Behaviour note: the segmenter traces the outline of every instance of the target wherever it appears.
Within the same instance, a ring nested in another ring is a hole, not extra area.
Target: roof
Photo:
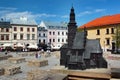
[[[25,25],[37,25],[36,21],[31,19],[23,19],[19,18],[21,19],[13,19],[9,22],[12,24]]]
[[[91,54],[92,53],[101,54],[102,52],[102,51],[99,40],[93,39],[87,39],[86,44],[84,55],[85,60],[86,59],[89,59]]]
[[[88,28],[92,28],[95,27],[93,28],[100,26],[98,27],[106,25],[119,24],[120,22],[120,14],[116,14],[114,15],[105,16],[98,18],[97,18],[79,27],[81,28],[85,28],[84,27]]]
[[[46,27],[38,27],[38,31],[46,31],[48,30],[44,28]]]
[[[54,22],[46,21],[42,21],[45,25],[47,28],[51,29],[56,28],[63,29],[67,29],[67,23],[61,22]],[[44,26],[43,25],[43,27],[44,27]]]
[[[76,49],[83,49],[84,48],[83,44],[84,46],[84,32],[76,32],[75,38],[73,42],[73,47],[71,48]]]
[[[10,22],[0,22],[0,28],[11,28]]]

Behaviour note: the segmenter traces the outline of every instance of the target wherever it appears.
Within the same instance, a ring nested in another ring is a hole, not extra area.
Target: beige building
[[[25,49],[26,45],[30,45],[27,47],[31,48],[35,48],[33,47],[37,48],[37,25],[35,21],[33,20],[28,20],[27,18],[23,17],[19,18],[21,19],[12,19],[11,22],[12,29],[12,33],[11,40],[12,38],[12,43],[14,46],[15,47],[20,47],[18,46],[23,47],[24,47]]]
[[[113,36],[115,33],[116,28],[120,26],[120,14],[116,14],[116,15],[107,16],[101,17],[87,23],[82,26],[79,27],[82,28],[86,28],[87,30],[87,35],[88,39],[99,39],[100,41],[100,43],[102,47],[103,51],[107,51],[107,49],[111,49],[112,47],[112,43],[114,40],[113,41]]]
[[[11,28],[10,22],[0,21],[0,46],[4,48],[7,46],[11,46],[12,40],[11,38],[12,34],[11,36],[12,30],[12,26]]]

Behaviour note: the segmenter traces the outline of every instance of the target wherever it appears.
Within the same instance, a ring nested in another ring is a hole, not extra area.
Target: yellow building
[[[113,36],[115,33],[116,27],[119,27],[120,25],[120,14],[115,14],[117,15],[105,16],[101,17],[91,21],[79,27],[82,28],[86,28],[87,30],[87,35],[88,39],[99,39],[100,41],[100,43],[102,47],[103,51],[107,51],[107,49],[111,49],[112,47],[112,43],[114,40],[113,41]]]

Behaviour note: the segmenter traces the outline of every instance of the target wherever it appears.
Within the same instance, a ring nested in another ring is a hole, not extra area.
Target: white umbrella
[[[1,46],[6,47],[12,46],[10,43],[6,43]]]
[[[36,45],[31,45],[27,47],[29,48],[33,48],[37,49],[39,47]]]

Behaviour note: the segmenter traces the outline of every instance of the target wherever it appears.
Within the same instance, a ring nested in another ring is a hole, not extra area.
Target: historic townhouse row
[[[4,48],[8,46],[11,46],[12,48],[21,47],[26,48],[26,46],[28,46],[32,48],[33,46],[34,48],[37,47],[37,23],[33,20],[28,20],[27,18],[23,17],[19,18],[21,19],[13,19],[9,21],[11,22],[1,21],[0,24],[0,45]]]
[[[65,43],[67,43],[67,33],[68,35],[67,23],[63,22],[55,22],[45,21],[41,21],[41,22],[38,27],[38,43],[43,43],[51,45],[52,49],[60,49],[61,46]]]
[[[37,44],[43,43],[51,45],[51,47],[55,49],[59,49],[63,44],[67,42],[67,24],[65,23],[48,22],[44,21],[44,22],[42,21],[38,26],[37,24],[34,20],[30,20],[25,17],[21,17],[20,19],[13,19],[9,21],[11,22],[1,21],[0,22],[0,43],[1,47],[6,48],[4,47],[11,46],[12,46],[12,48],[20,47],[27,48],[37,48]]]

